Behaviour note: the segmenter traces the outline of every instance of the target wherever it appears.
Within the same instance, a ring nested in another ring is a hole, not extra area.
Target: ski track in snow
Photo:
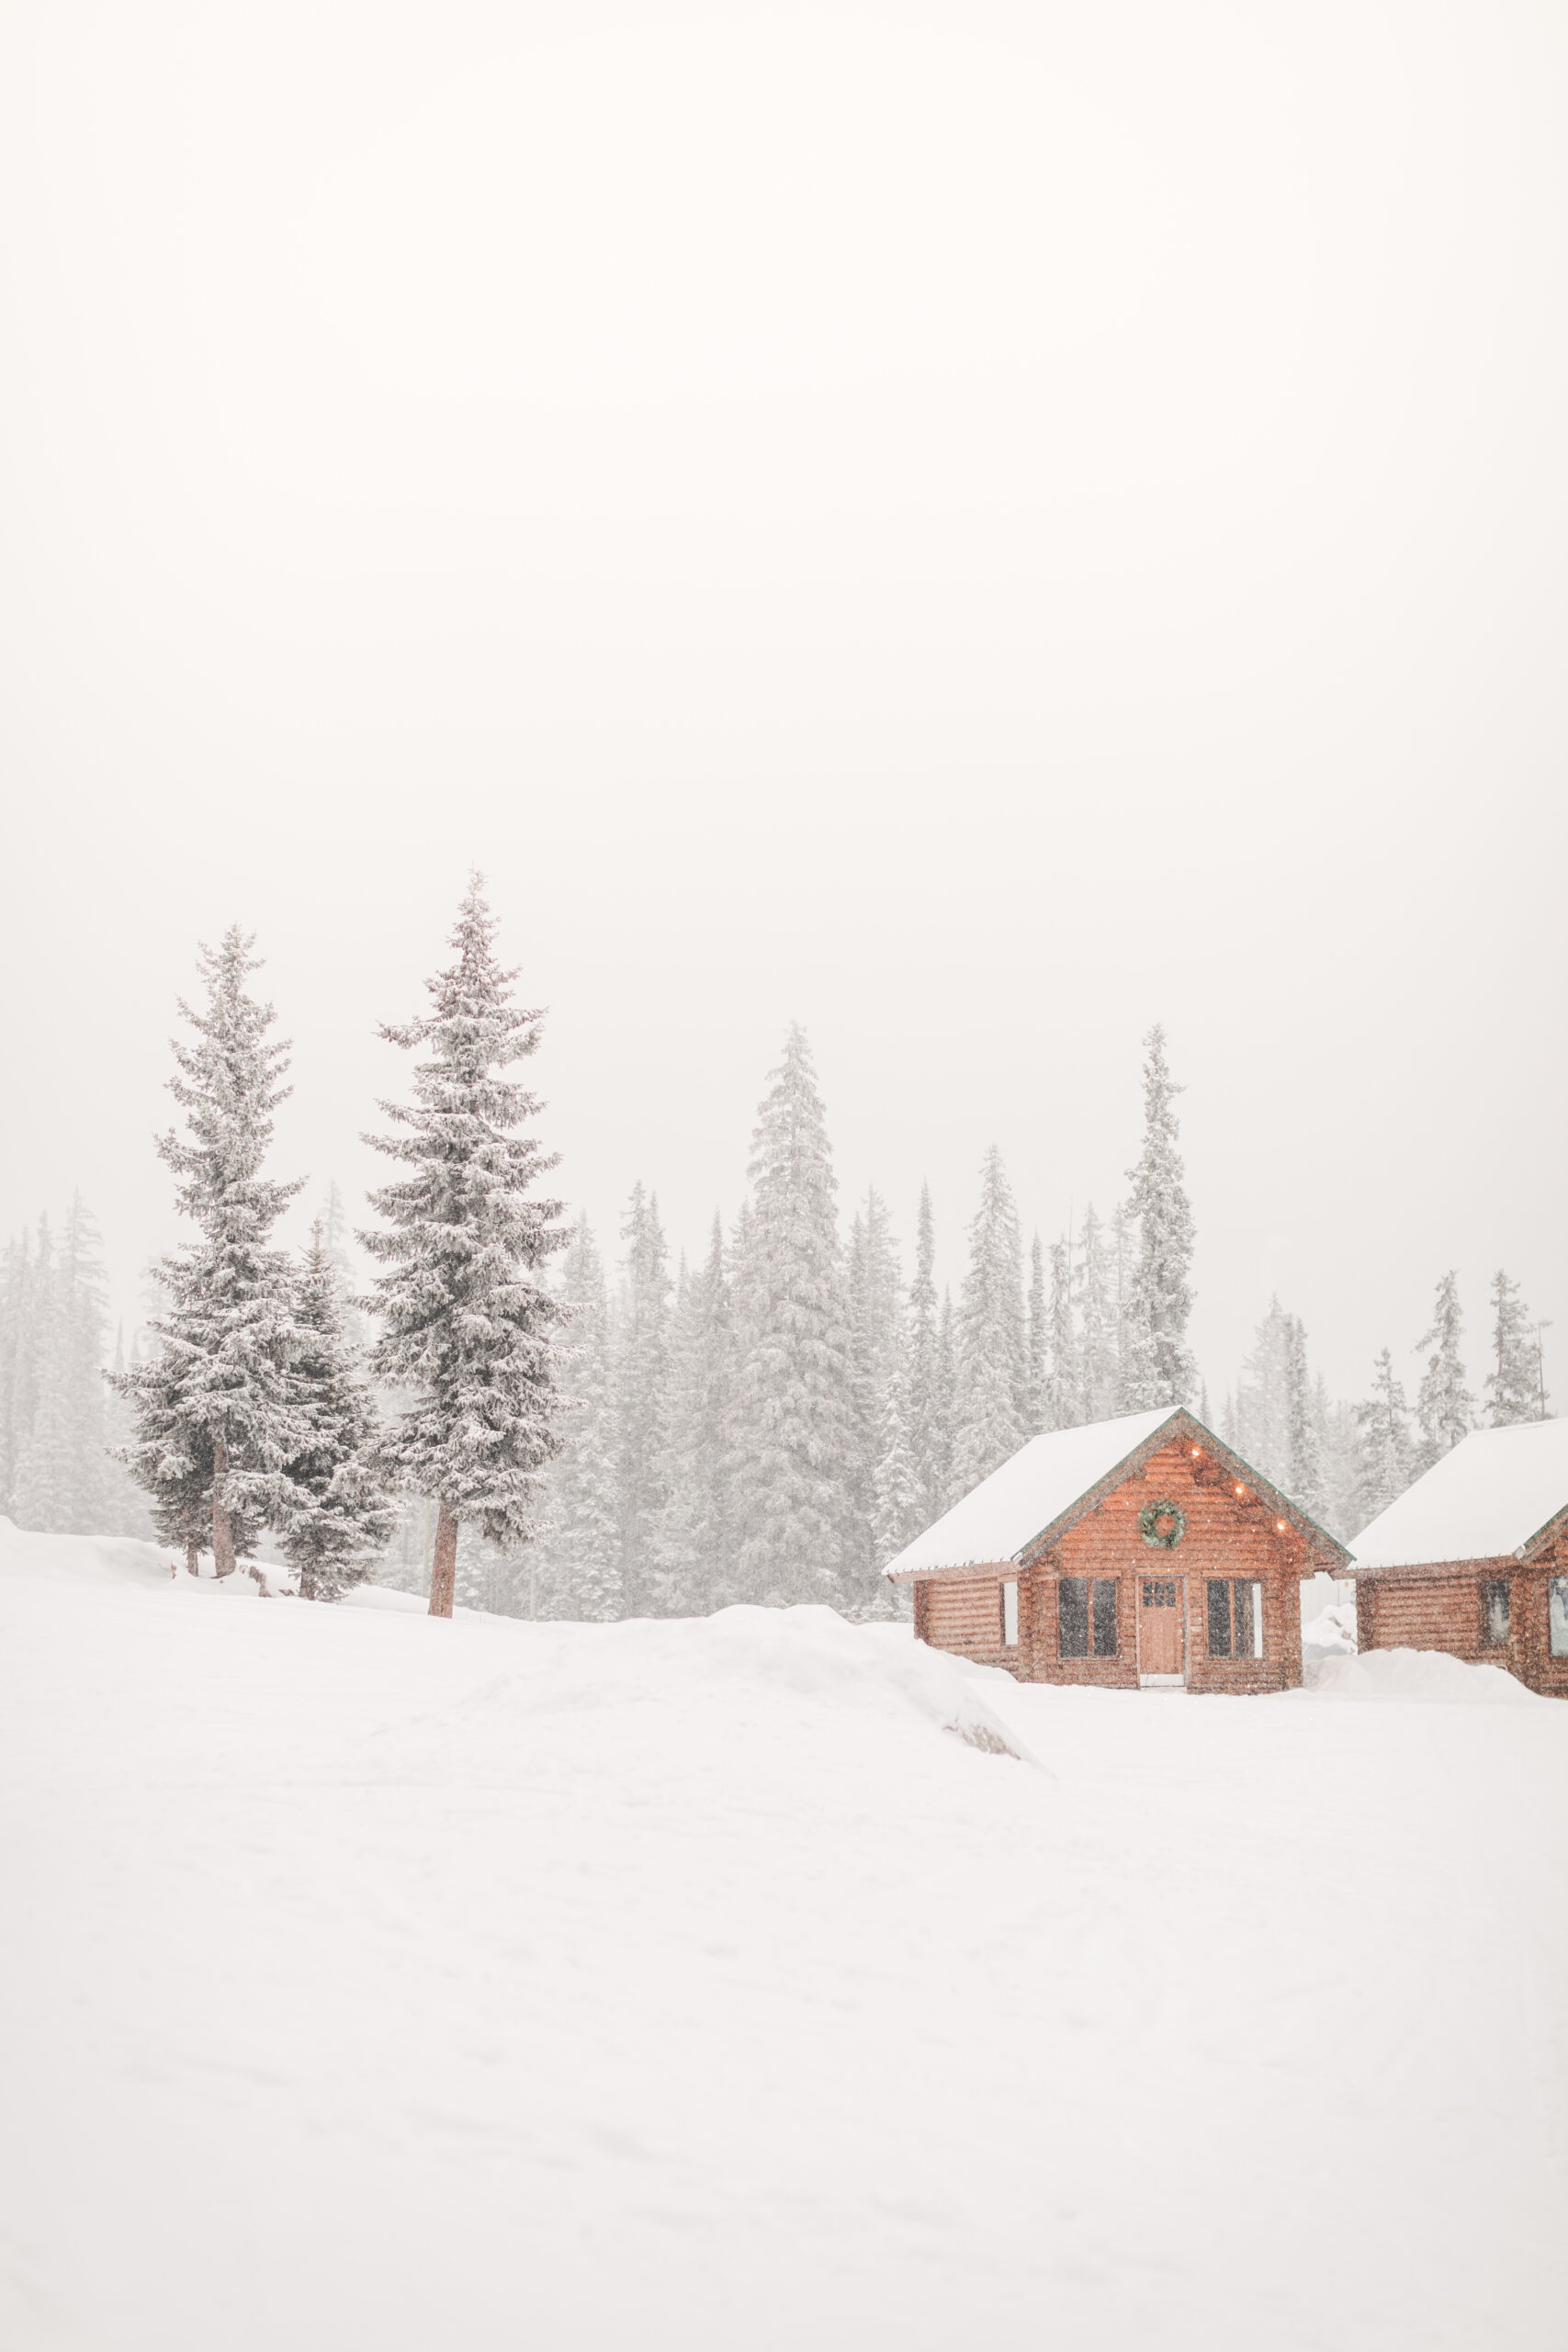
[[[461,1615],[446,1625],[387,1594],[333,1610],[171,1577],[156,1546],[18,1535],[0,1525],[0,1814],[6,1925],[0,1967],[0,2339],[10,2352],[271,2352],[799,2346],[1526,2347],[1553,2338],[1567,2165],[1568,1707],[1490,1689],[1451,1660],[1338,1661],[1321,1690],[1244,1701],[1025,1688],[815,1611],[589,1629]],[[1032,1761],[969,1744],[1001,1728]]]

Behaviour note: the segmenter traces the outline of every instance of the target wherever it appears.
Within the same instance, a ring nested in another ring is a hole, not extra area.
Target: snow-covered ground
[[[1024,1689],[814,1611],[589,1629],[467,1617],[441,1625],[391,1594],[332,1610],[178,1577],[157,1549],[0,1532],[0,2339],[10,2352],[348,2352],[1001,2346],[1537,2346],[1558,2339],[1568,2139],[1568,1709],[1449,1659],[1340,1660],[1314,1692],[1240,1702]]]

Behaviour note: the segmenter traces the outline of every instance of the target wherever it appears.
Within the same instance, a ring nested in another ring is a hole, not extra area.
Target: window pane
[[[1230,1612],[1230,1587],[1228,1581],[1210,1579],[1207,1584],[1208,1645],[1210,1657],[1229,1657],[1231,1654]]]
[[[1264,1654],[1262,1599],[1262,1587],[1260,1581],[1254,1581],[1251,1588],[1253,1635],[1253,1656],[1260,1659]]]
[[[1019,1637],[1018,1587],[1016,1581],[1004,1581],[1001,1587],[1002,1609],[1002,1635],[1004,1645],[1017,1645]]]
[[[1499,1579],[1486,1583],[1483,1589],[1483,1641],[1489,1645],[1506,1645],[1509,1638],[1509,1589],[1506,1581]]]
[[[1062,1578],[1059,1585],[1059,1614],[1060,1653],[1063,1657],[1087,1657],[1089,1654],[1089,1595],[1086,1581],[1080,1578]]]
[[[1093,1645],[1096,1656],[1114,1657],[1117,1653],[1117,1588],[1115,1579],[1095,1579],[1093,1586]]]
[[[1233,1585],[1234,1627],[1234,1653],[1238,1658],[1253,1656],[1253,1629],[1252,1586],[1250,1581],[1235,1580]]]
[[[1550,1646],[1551,1656],[1561,1657],[1568,1657],[1568,1577],[1556,1577],[1551,1579],[1549,1606],[1550,1615]]]

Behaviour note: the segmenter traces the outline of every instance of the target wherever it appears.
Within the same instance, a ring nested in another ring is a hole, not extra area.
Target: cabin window
[[[1000,1588],[1001,1606],[1001,1636],[1004,1646],[1017,1646],[1019,1639],[1019,1592],[1017,1581],[1009,1580],[1002,1583]]]
[[[1509,1641],[1510,1628],[1509,1586],[1506,1579],[1487,1580],[1482,1587],[1482,1637],[1483,1645],[1491,1646],[1506,1646]]]
[[[1207,1584],[1208,1647],[1210,1657],[1260,1658],[1263,1655],[1262,1587],[1260,1581],[1243,1579],[1208,1579]]]
[[[1059,1612],[1060,1655],[1064,1657],[1112,1657],[1117,1656],[1117,1624],[1116,1579],[1062,1578],[1059,1583]]]
[[[1560,1576],[1551,1578],[1549,1591],[1550,1652],[1553,1657],[1568,1657],[1568,1577]]]

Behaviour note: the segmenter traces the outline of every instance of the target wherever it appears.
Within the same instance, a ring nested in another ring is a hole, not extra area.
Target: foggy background
[[[1359,1396],[1385,1340],[1407,1375],[1438,1274],[1460,1267],[1472,1387],[1485,1372],[1486,1279],[1506,1264],[1547,1334],[1547,1382],[1568,1403],[1562,1071],[1567,13],[1558,5],[693,6],[10,5],[0,10],[0,748],[4,763],[0,1234],[83,1192],[102,1223],[118,1313],[136,1318],[140,1261],[175,1237],[171,1185],[149,1138],[170,1120],[168,1038],[200,937],[254,926],[296,1066],[272,1168],[311,1176],[295,1232],[335,1177],[352,1205],[380,1171],[357,1138],[408,1071],[374,1026],[420,1010],[471,863],[485,870],[527,999],[551,1008],[536,1075],[564,1196],[585,1204],[609,1251],[632,1180],[654,1185],[677,1249],[738,1206],[755,1107],[792,1017],[811,1035],[846,1208],[870,1179],[889,1196],[908,1254],[922,1175],[955,1286],[983,1148],[1001,1144],[1027,1233],[1116,1203],[1139,1142],[1141,1034],[1167,1023],[1199,1239],[1192,1343],[1217,1393],[1276,1288],[1336,1391]]]

